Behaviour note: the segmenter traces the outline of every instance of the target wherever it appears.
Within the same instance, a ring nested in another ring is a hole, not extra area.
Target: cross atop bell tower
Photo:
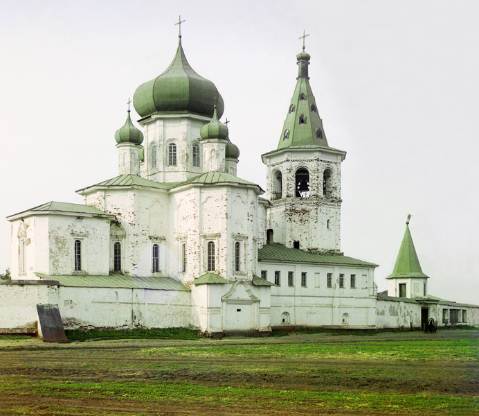
[[[301,40],[302,40],[302,50],[304,53],[305,49],[305,43],[306,37],[309,37],[310,35],[311,34],[306,34],[306,32],[304,29],[303,34],[303,35],[298,38]]]
[[[178,26],[178,37],[181,42],[182,35],[181,30],[181,25],[186,21],[185,19],[181,19],[181,15],[178,16],[178,21],[174,24]]]

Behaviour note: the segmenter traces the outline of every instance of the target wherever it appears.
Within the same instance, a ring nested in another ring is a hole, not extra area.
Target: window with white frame
[[[168,165],[171,166],[176,166],[177,164],[177,145],[174,143],[170,143],[168,146]]]
[[[350,286],[352,289],[356,288],[356,276],[355,274],[351,274],[350,279]]]
[[[75,240],[74,245],[74,270],[76,271],[80,271],[82,270],[81,241],[79,240]]]
[[[158,273],[160,270],[160,249],[159,245],[155,243],[152,247],[152,272],[154,273]]]
[[[302,272],[301,275],[301,286],[303,287],[307,287],[307,272]]]
[[[339,277],[339,288],[344,288],[344,274],[340,274]]]
[[[121,261],[121,243],[119,242],[115,242],[114,244],[113,257],[113,268],[114,272],[121,272],[122,268]]]
[[[281,271],[275,271],[275,278],[274,282],[276,286],[280,286],[281,285],[280,272]]]
[[[240,272],[241,268],[241,243],[238,241],[236,241],[234,247],[234,268],[235,272]]]
[[[327,273],[327,288],[332,288],[332,273]]]
[[[199,144],[194,143],[192,147],[192,165],[195,167],[200,167],[200,148]]]
[[[294,273],[293,271],[289,271],[288,274],[288,286],[290,287],[294,287]]]
[[[209,241],[207,245],[207,270],[210,271],[215,271],[216,269],[216,257],[215,244],[213,241]]]

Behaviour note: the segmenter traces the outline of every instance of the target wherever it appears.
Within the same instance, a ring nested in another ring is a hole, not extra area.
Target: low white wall
[[[408,328],[412,327],[417,328],[421,326],[421,305],[416,303],[394,301],[388,300],[377,300],[376,307],[376,320],[377,328]]]

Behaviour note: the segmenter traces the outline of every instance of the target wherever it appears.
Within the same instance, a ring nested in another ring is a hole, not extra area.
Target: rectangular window
[[[192,148],[192,163],[194,167],[200,167],[200,148],[198,144],[194,144]]]
[[[462,310],[462,321],[463,323],[467,323],[467,310]]]
[[[172,143],[171,142],[168,146],[168,165],[171,166],[176,166],[177,162],[177,148],[176,144]]]
[[[153,244],[152,251],[152,271],[153,273],[157,273],[160,271],[159,262],[159,245],[157,244]]]
[[[301,286],[303,287],[307,287],[307,274],[306,272],[302,272],[301,275]]]
[[[350,279],[350,286],[352,289],[356,288],[356,276],[355,274],[351,274]]]
[[[207,255],[207,270],[210,271],[215,271],[216,267],[215,266],[215,244],[213,241],[209,241],[207,246],[208,250]]]
[[[321,284],[320,283],[320,273],[316,272],[315,273],[315,287],[318,288],[319,288]]]
[[[448,321],[448,311],[447,309],[443,309],[442,317],[442,321],[445,325]]]
[[[289,287],[293,287],[294,285],[294,272],[290,271],[288,273],[288,285]]]
[[[240,253],[241,249],[240,246],[240,242],[235,242],[235,252],[234,256],[235,262],[235,272],[239,272],[240,270],[240,259],[241,261]]]
[[[261,278],[265,279],[266,281],[267,279],[267,271],[265,270],[261,270]]]
[[[332,288],[332,273],[327,273],[327,288]]]
[[[281,285],[280,278],[280,271],[275,271],[275,282],[274,282],[276,286],[280,286]]]
[[[181,249],[182,253],[181,252],[182,258],[182,272],[186,272],[187,262],[186,245],[186,243],[182,243]]]
[[[74,247],[74,270],[76,271],[80,271],[82,270],[81,261],[82,263],[81,254],[81,241],[79,240],[75,240]]]
[[[406,291],[407,288],[406,283],[400,283],[399,286],[399,297],[405,297],[407,296]]]
[[[344,288],[344,274],[340,274],[339,277],[339,288]]]
[[[121,272],[121,243],[119,242],[115,242],[114,245],[114,272]]]

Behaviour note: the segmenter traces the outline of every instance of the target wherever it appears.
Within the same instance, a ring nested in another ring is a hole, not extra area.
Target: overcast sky
[[[479,1],[384,1],[177,1],[3,1],[0,17],[1,74],[0,79],[1,165],[2,190],[0,218],[50,200],[82,202],[74,190],[117,175],[114,131],[124,123],[126,102],[139,84],[161,73],[173,58],[178,38],[174,22],[180,13],[187,21],[183,27],[183,45],[191,66],[215,83],[225,100],[225,114],[230,120],[230,137],[241,149],[239,176],[265,185],[265,170],[259,154],[275,149],[295,84],[296,54],[300,48],[299,36],[305,28],[311,35],[307,40],[307,50],[312,56],[310,70],[311,83],[330,145],[349,152],[343,166],[342,248],[345,254],[379,263],[375,278],[380,289],[386,288],[385,276],[391,272],[404,229],[407,214],[412,213],[411,229],[424,271],[431,276],[428,287],[432,294],[454,300],[479,303],[478,111],[479,83]],[[8,265],[8,221],[0,220],[0,271]]]

